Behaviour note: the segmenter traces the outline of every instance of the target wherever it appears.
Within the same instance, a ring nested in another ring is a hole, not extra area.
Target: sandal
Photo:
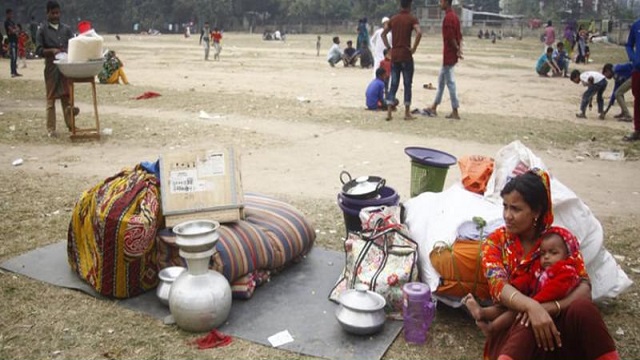
[[[460,116],[456,114],[451,113],[451,114],[445,116],[445,118],[450,119],[455,119],[460,120]]]
[[[425,114],[430,117],[435,117],[437,116],[437,112],[430,108],[424,108],[423,110],[424,114]]]
[[[587,118],[585,114],[583,113],[578,113],[574,116],[576,116],[576,118],[586,119]]]

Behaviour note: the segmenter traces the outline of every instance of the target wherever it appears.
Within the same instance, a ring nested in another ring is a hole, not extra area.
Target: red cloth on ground
[[[148,99],[161,96],[161,94],[152,91],[148,91],[144,93],[143,94],[133,98],[133,99],[137,100],[144,99]]]
[[[206,349],[226,346],[232,343],[232,337],[221,332],[216,329],[213,329],[205,336],[194,340],[190,343],[197,345],[198,349]]]

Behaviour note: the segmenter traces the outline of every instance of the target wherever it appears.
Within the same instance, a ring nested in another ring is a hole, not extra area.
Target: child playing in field
[[[22,28],[21,24],[17,24],[18,32],[18,58],[22,64],[21,68],[26,68],[27,66],[26,62],[27,44],[29,41],[29,35]]]
[[[577,118],[586,118],[585,112],[587,107],[591,102],[594,95],[596,95],[597,106],[598,106],[599,119],[604,120],[605,115],[604,110],[604,101],[603,94],[607,86],[607,79],[602,73],[595,71],[586,71],[582,73],[577,69],[572,71],[570,78],[571,81],[577,84],[582,83],[587,88],[583,94],[580,106],[580,113],[575,114]]]
[[[319,35],[318,34],[316,44],[317,56],[321,55],[320,54],[321,42],[321,36]]]
[[[384,58],[380,61],[378,69],[379,68],[383,68],[385,71],[385,75],[383,79],[385,87],[384,90],[384,94],[385,98],[387,97],[387,93],[389,88],[389,83],[391,71],[391,60],[389,52],[389,49],[384,49],[383,52]]]
[[[211,33],[211,38],[213,43],[214,51],[214,61],[219,61],[220,59],[220,53],[222,49],[221,45],[221,41],[223,36],[221,31],[216,27]]]
[[[547,47],[546,52],[540,56],[536,64],[536,70],[537,74],[544,77],[549,77],[548,73],[551,71],[554,76],[561,76],[562,74],[560,69],[553,59],[552,55],[554,51],[552,47]]]
[[[557,46],[553,53],[552,57],[554,61],[557,65],[561,71],[562,75],[565,77],[569,77],[569,65],[570,59],[564,47],[564,42],[558,42],[556,46]]]
[[[573,249],[578,249],[577,240],[571,242],[565,242],[561,236],[552,233],[543,238],[540,247],[539,262],[534,263],[538,265],[525,275],[511,279],[510,283],[524,294],[533,294],[532,298],[540,303],[553,302],[559,307],[557,301],[567,296],[581,281],[575,266],[576,261],[568,255],[574,253]],[[510,327],[517,318],[517,313],[497,304],[482,308],[472,295],[468,294],[461,300],[485,335],[489,335],[497,331]]]

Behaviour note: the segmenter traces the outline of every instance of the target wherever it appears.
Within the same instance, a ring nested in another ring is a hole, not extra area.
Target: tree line
[[[364,17],[379,18],[395,13],[398,8],[397,0],[58,0],[61,6],[62,22],[74,26],[81,20],[91,21],[96,29],[102,32],[116,33],[121,32],[131,32],[134,24],[139,24],[139,29],[166,29],[168,24],[179,25],[190,23],[200,27],[207,20],[211,25],[222,28],[237,29],[248,24],[259,25],[268,24],[274,26],[307,22],[318,24],[357,19]],[[14,20],[19,23],[28,24],[33,16],[38,22],[46,20],[46,0],[3,0],[2,14],[6,8],[14,9]]]
[[[225,29],[237,30],[257,26],[279,28],[301,24],[334,24],[345,21],[352,21],[365,17],[371,19],[370,23],[375,24],[382,17],[396,13],[398,9],[398,0],[58,0],[62,7],[62,21],[74,27],[81,20],[90,20],[98,31],[111,33],[132,32],[134,24],[139,24],[139,30],[155,29],[166,31],[168,24],[181,25],[191,23],[198,27],[207,21],[213,26]],[[500,9],[500,0],[458,0],[466,6],[471,6],[477,11],[499,12],[503,11],[512,14],[520,14],[526,17],[538,17],[558,19],[562,12],[571,12],[573,18],[604,15],[581,12],[579,0],[547,0],[542,2],[531,0],[512,0],[504,1],[504,9]],[[6,8],[13,8],[15,21],[26,25],[33,17],[38,21],[44,21],[46,16],[46,2],[42,0],[3,0],[4,8],[0,5],[3,15]],[[615,16],[623,9],[617,7],[617,2],[613,0],[599,0],[599,10]],[[430,6],[437,7],[439,0],[414,0],[414,6]],[[542,15],[540,4],[544,5]]]

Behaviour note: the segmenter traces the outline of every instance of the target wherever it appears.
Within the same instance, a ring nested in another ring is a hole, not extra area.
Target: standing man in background
[[[46,108],[48,137],[56,137],[56,119],[55,100],[60,98],[62,106],[65,122],[70,131],[71,129],[71,113],[68,82],[66,77],[62,74],[54,63],[55,58],[57,54],[67,52],[68,46],[68,41],[73,37],[73,33],[68,25],[60,23],[60,18],[61,12],[59,3],[56,1],[48,1],[46,5],[47,15],[47,19],[38,30],[36,37],[36,54],[45,59],[44,75],[46,88],[46,95],[47,103]]]
[[[461,49],[462,39],[460,24],[458,17],[451,7],[453,0],[440,0],[440,5],[441,9],[445,10],[445,16],[442,25],[443,47],[443,64],[439,74],[437,91],[433,106],[424,110],[431,116],[437,116],[437,106],[441,103],[445,84],[449,90],[452,109],[452,113],[446,116],[446,118],[453,119],[461,119],[458,113],[459,103],[457,95],[453,68],[457,64],[458,60],[463,58]]]
[[[201,31],[199,42],[200,46],[204,41],[204,57],[205,61],[209,60],[211,32],[208,22],[205,22],[204,26]]]
[[[386,121],[392,120],[392,113],[395,103],[396,94],[399,87],[400,76],[402,73],[404,90],[405,120],[411,120],[416,119],[411,115],[410,110],[412,95],[412,83],[414,71],[414,65],[413,56],[420,42],[422,34],[417,18],[411,14],[411,10],[412,0],[401,0],[400,3],[401,8],[398,14],[392,17],[386,25],[381,35],[381,38],[387,49],[390,49],[391,55],[391,84],[387,99],[388,111]],[[390,45],[387,37],[388,32],[393,33],[392,42]],[[411,38],[414,30],[416,34],[413,45],[411,47]]]
[[[16,24],[13,20],[13,9],[6,9],[6,16],[4,26],[8,39],[9,46],[10,64],[11,77],[18,77],[22,75],[17,72],[18,44],[18,29]]]
[[[636,20],[632,25],[630,29],[627,42],[625,46],[629,61],[633,64],[632,77],[632,93],[634,97],[634,112],[633,117],[634,131],[623,138],[626,141],[636,141],[640,140],[640,20]]]
[[[372,49],[374,60],[373,67],[374,79],[376,76],[376,72],[380,65],[380,62],[385,58],[384,51],[386,48],[381,38],[381,35],[390,19],[387,17],[383,17],[381,21],[381,28],[377,29],[371,37],[370,42],[372,45]],[[390,44],[392,41],[392,34],[388,32],[387,39]],[[389,74],[386,75],[389,76]]]

